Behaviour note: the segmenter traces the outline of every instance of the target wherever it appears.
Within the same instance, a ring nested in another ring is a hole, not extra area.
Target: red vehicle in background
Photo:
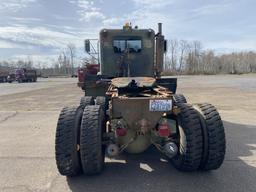
[[[78,84],[77,82],[78,87],[82,88],[82,90],[85,85],[85,79],[89,77],[91,75],[96,75],[100,70],[100,65],[98,64],[86,64],[85,67],[81,68],[78,69]]]

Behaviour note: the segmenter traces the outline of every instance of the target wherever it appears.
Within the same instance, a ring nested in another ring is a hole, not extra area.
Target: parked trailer
[[[9,71],[4,70],[0,70],[0,82],[4,82],[2,83],[7,82],[7,78],[9,73],[7,72]]]

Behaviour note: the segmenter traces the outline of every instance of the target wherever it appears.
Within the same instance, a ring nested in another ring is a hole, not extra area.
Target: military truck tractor
[[[98,53],[100,66],[99,73],[92,70],[85,70],[84,79],[79,78],[78,84],[85,91],[85,96],[81,98],[80,105],[73,107],[64,107],[61,112],[57,124],[55,149],[57,166],[61,175],[73,176],[82,172],[87,175],[100,174],[103,170],[105,157],[114,158],[123,152],[134,154],[142,153],[152,145],[168,158],[173,166],[179,170],[188,172],[199,170],[209,171],[219,168],[223,162],[225,154],[225,135],[222,120],[216,108],[209,103],[195,104],[188,104],[186,98],[181,94],[176,94],[177,78],[161,77],[165,52],[167,44],[162,33],[162,24],[159,22],[157,34],[153,29],[140,29],[127,24],[121,29],[104,29],[100,31],[99,48]],[[85,40],[85,51],[90,54],[94,48],[90,45],[90,40]]]

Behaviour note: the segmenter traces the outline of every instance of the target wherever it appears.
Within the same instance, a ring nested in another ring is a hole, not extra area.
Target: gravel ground
[[[225,126],[227,141],[227,153],[225,161],[222,167],[216,171],[206,172],[185,173],[179,172],[161,158],[156,150],[151,149],[140,155],[128,155],[122,156],[121,160],[107,160],[106,167],[102,175],[91,177],[82,176],[71,178],[60,176],[57,172],[54,155],[54,137],[59,110],[66,105],[77,105],[83,93],[76,85],[76,79],[56,79],[39,79],[38,83],[10,84],[0,84],[0,191],[22,191],[72,191],[76,192],[83,191],[163,191],[188,191],[195,192],[222,191],[229,192],[238,191],[255,192],[256,186],[256,120],[255,116],[256,108],[256,75],[242,75],[238,76],[224,75],[217,76],[180,76],[178,82],[178,92],[184,93],[190,103],[209,102],[216,106],[221,114]]]

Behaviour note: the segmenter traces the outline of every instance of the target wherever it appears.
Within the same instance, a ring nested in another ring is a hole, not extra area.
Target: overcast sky
[[[55,58],[66,45],[68,43],[72,43],[76,44],[78,51],[82,52],[83,40],[87,38],[97,38],[99,30],[104,27],[122,27],[123,24],[128,21],[140,28],[150,28],[157,29],[157,22],[162,22],[164,34],[167,39],[178,38],[176,39],[197,40],[202,41],[204,49],[214,49],[218,51],[256,50],[256,0],[124,0],[97,0],[93,1],[85,0],[0,0],[0,60],[10,58],[26,58],[29,54],[34,60],[41,59]]]

